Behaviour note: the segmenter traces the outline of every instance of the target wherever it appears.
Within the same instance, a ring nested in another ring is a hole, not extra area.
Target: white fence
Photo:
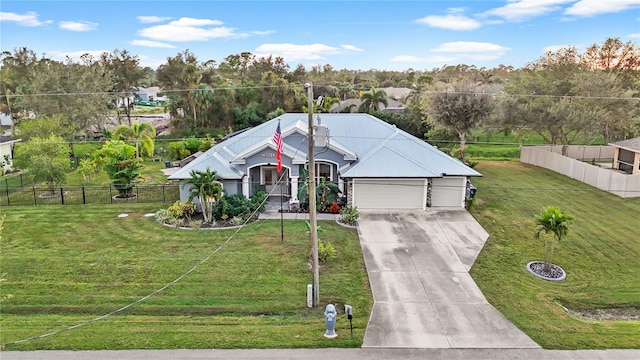
[[[530,147],[521,147],[521,162],[546,168],[621,197],[640,197],[640,175],[630,175],[617,172],[609,168],[605,168],[585,162],[576,159],[584,159],[588,161],[592,159],[613,159],[614,150],[613,146],[569,146],[567,150],[568,157],[561,155],[562,146],[534,146]]]

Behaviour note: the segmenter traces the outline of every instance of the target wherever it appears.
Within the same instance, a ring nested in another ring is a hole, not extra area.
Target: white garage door
[[[425,209],[426,199],[426,179],[353,179],[353,204],[360,209]]]
[[[464,200],[466,189],[466,177],[446,177],[444,178],[436,178],[432,179],[432,186],[431,199],[432,207],[464,207]]]

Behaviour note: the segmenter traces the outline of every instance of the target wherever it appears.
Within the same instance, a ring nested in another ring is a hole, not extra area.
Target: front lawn
[[[263,348],[356,347],[361,345],[372,303],[367,277],[356,231],[342,227],[332,222],[320,222],[324,231],[319,237],[334,244],[338,253],[338,258],[320,267],[320,285],[321,306],[312,310],[306,307],[306,285],[312,281],[308,259],[310,248],[306,225],[301,221],[284,221],[284,243],[280,242],[280,221],[260,221],[244,227],[217,253],[212,254],[235,230],[181,230],[162,226],[143,214],[157,211],[162,205],[132,204],[128,205],[83,205],[20,207],[1,207],[0,212],[6,215],[0,248],[0,273],[5,280],[1,284],[0,343],[7,343],[60,330],[101,316],[138,300],[171,282],[208,257],[200,266],[165,290],[117,314],[81,327],[44,338],[6,346],[7,350],[60,349]],[[340,336],[333,340],[324,339],[324,306],[331,301],[341,312],[345,303],[354,306],[354,337],[349,336],[347,317],[340,313],[337,329]],[[118,218],[120,213],[129,213],[127,218]]]
[[[489,301],[509,319],[543,347],[557,349],[628,348],[640,348],[640,321],[587,321],[567,311],[620,308],[637,311],[640,307],[640,238],[638,231],[640,220],[640,198],[623,199],[548,170],[515,162],[483,162],[476,168],[484,177],[472,180],[477,189],[478,202],[471,212],[491,235],[472,269],[472,275]],[[557,245],[553,262],[561,266],[568,273],[566,281],[558,283],[541,280],[528,273],[525,267],[528,261],[543,259],[543,243],[534,238],[534,218],[548,205],[554,205],[575,217],[563,242]]]

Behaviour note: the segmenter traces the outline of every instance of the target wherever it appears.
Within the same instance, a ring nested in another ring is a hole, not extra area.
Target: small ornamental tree
[[[140,169],[142,165],[142,159],[136,156],[136,148],[121,141],[109,141],[104,144],[102,148],[98,150],[94,153],[94,157],[98,163],[107,174],[112,183],[119,193],[118,197],[125,198],[130,197],[133,189],[140,175]]]
[[[556,240],[559,241],[568,234],[568,222],[574,218],[572,216],[564,213],[558,208],[553,206],[547,206],[542,213],[536,217],[536,230],[535,234],[536,238],[540,238],[540,234],[544,232],[546,235],[553,234],[551,237],[551,245],[548,240],[549,236],[544,237],[545,244],[544,265],[543,270],[546,272],[550,272],[551,266],[553,259],[555,244]]]
[[[31,174],[36,182],[45,182],[51,194],[55,193],[55,187],[59,185],[64,184],[67,172],[70,170],[69,148],[66,142],[60,137],[51,134],[48,138],[34,137],[28,142],[17,147],[15,165],[26,170]]]
[[[191,185],[190,191],[189,201],[191,201],[195,198],[197,198],[200,204],[204,222],[209,224],[213,219],[213,208],[215,203],[222,195],[222,188],[219,182],[220,178],[215,171],[212,172],[208,167],[205,172],[199,172],[192,170],[190,174],[191,178],[186,181],[185,184]]]

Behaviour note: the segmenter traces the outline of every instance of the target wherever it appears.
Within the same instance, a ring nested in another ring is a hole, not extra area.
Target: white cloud
[[[475,20],[470,18],[463,15],[451,14],[446,15],[430,15],[417,20],[415,22],[437,28],[460,31],[473,30],[481,27],[483,25],[481,23]]]
[[[339,55],[362,50],[350,45],[344,45],[339,48],[321,44],[317,44],[299,45],[287,43],[280,44],[263,44],[255,49],[254,54],[259,57],[272,55],[282,57],[287,61],[314,60],[323,59],[330,55]]]
[[[457,58],[462,59],[481,61],[495,60],[505,55],[505,53],[511,49],[496,44],[480,42],[471,42],[460,41],[456,42],[451,42],[445,43],[436,48],[432,49],[433,52],[446,53],[450,53]]]
[[[565,14],[579,16],[593,16],[606,13],[614,13],[640,7],[640,2],[636,0],[579,0],[565,11]]]
[[[267,35],[277,32],[274,30],[266,30],[264,31],[251,31],[250,33],[253,35]]]
[[[563,4],[575,2],[575,0],[510,0],[507,5],[489,10],[481,14],[484,16],[497,16],[509,21],[519,21],[556,11],[561,10]]]
[[[82,32],[91,31],[97,29],[98,24],[84,21],[62,21],[58,23],[61,29],[78,32]]]
[[[158,48],[177,48],[174,45],[162,42],[147,40],[133,40],[128,43],[134,45],[147,47]]]
[[[157,59],[151,58],[145,55],[140,55],[138,56],[140,64],[143,67],[149,67],[153,69],[157,69],[160,66],[166,63],[166,59]]]
[[[153,23],[162,22],[170,19],[169,17],[149,16],[137,16],[138,21],[141,23]]]
[[[52,23],[52,20],[40,21],[38,18],[38,14],[34,12],[30,11],[22,15],[10,12],[0,12],[0,21],[5,21],[16,22],[19,26],[34,27],[46,25]]]
[[[365,50],[360,48],[359,48],[353,45],[341,45],[341,46],[344,50],[358,52],[362,52]]]
[[[247,34],[237,33],[234,28],[219,26],[224,23],[218,20],[187,18],[184,17],[177,20],[172,21],[167,24],[149,27],[138,31],[138,35],[155,40],[166,41],[176,41],[180,42],[193,41],[205,41],[216,38],[236,38],[249,36]]]
[[[640,38],[640,33],[631,33],[633,34],[628,34],[627,37],[632,38]]]

